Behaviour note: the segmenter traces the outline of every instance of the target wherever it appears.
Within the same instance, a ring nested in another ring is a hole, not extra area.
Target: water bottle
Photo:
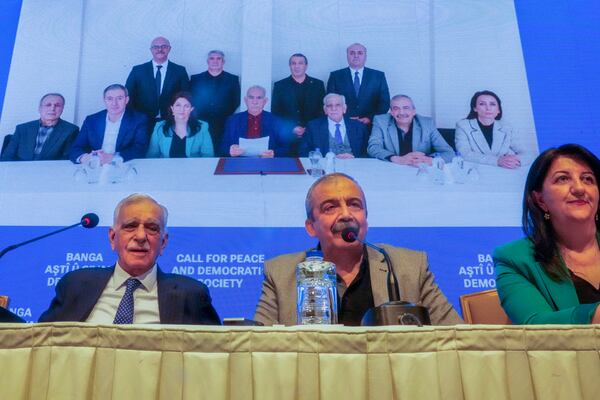
[[[311,164],[311,168],[310,172],[312,177],[317,178],[321,177],[323,174],[323,169],[321,165],[321,162],[323,158],[322,153],[321,153],[319,148],[317,148],[313,151],[309,152],[309,159]]]
[[[93,183],[98,183],[100,178],[101,168],[101,161],[99,156],[95,152],[91,152],[91,156],[85,166],[86,175],[88,180],[88,183],[92,184]]]
[[[443,185],[445,181],[444,170],[444,161],[442,157],[441,157],[439,153],[434,153],[433,155],[431,176],[434,184]]]
[[[333,324],[337,323],[337,281],[335,264],[324,261],[321,251],[307,252],[306,259],[297,265],[296,269],[297,287],[297,321],[299,325],[310,324]]]
[[[122,181],[125,172],[124,169],[124,160],[120,153],[116,152],[113,157],[110,164],[111,168],[110,181],[112,183],[117,183]]]
[[[335,153],[334,153],[330,151],[325,156],[325,174],[330,174],[336,172],[335,165]]]
[[[456,152],[452,160],[451,167],[452,175],[454,182],[460,184],[465,183],[467,176],[463,158],[462,157],[460,152]]]

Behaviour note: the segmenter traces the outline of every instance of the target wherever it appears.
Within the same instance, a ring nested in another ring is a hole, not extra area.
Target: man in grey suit
[[[6,148],[2,153],[1,160],[6,161],[58,160],[63,159],[68,159],[70,147],[79,130],[77,126],[61,119],[65,101],[63,96],[58,93],[49,93],[42,96],[39,106],[40,119],[18,125]]]
[[[362,189],[354,179],[342,173],[334,173],[322,177],[313,183],[306,196],[305,205],[307,216],[305,227],[310,236],[318,238],[325,260],[335,263],[338,277],[338,320],[345,325],[359,325],[363,315],[370,308],[389,301],[386,282],[387,266],[381,254],[363,245],[358,241],[348,243],[342,239],[341,232],[346,228],[353,228],[362,242],[368,231],[366,200]],[[386,249],[390,256],[394,271],[398,279],[401,299],[427,307],[433,324],[457,324],[463,322],[434,281],[434,277],[428,267],[427,257],[425,253],[387,245],[379,245]],[[265,277],[254,319],[266,325],[278,324],[297,325],[296,307],[297,303],[295,266],[306,258],[305,251],[281,256],[267,261],[264,268]]]
[[[423,163],[431,165],[433,153],[439,153],[445,162],[450,162],[455,154],[452,147],[447,143],[435,126],[432,118],[416,114],[416,109],[411,98],[405,95],[396,95],[391,100],[389,113],[375,116],[372,130],[367,149],[368,154],[372,157],[403,165],[417,166]]]

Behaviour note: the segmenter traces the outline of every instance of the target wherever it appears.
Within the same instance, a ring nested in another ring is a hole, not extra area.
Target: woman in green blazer
[[[191,102],[191,94],[187,92],[178,92],[174,96],[168,111],[167,119],[156,124],[151,137],[147,154],[147,158],[179,158],[202,157],[213,157],[214,153],[212,140],[210,136],[207,122],[199,120],[195,117],[194,109]]]
[[[517,324],[573,324],[600,323],[600,258],[598,209],[599,191],[597,180],[600,176],[600,159],[580,145],[568,144],[546,150],[533,162],[526,181],[523,205],[523,229],[528,237],[497,248],[493,256],[496,267],[498,293],[503,307],[512,321]]]

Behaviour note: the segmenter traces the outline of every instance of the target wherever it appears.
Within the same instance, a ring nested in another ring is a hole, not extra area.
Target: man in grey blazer
[[[450,162],[454,155],[453,149],[445,140],[435,126],[432,118],[416,114],[416,109],[411,98],[405,95],[396,95],[391,100],[389,113],[375,116],[372,131],[368,145],[368,154],[372,157],[404,165],[417,166],[422,163],[432,165],[432,153],[439,153],[445,162]]]
[[[68,159],[70,147],[79,130],[77,126],[61,119],[65,101],[63,96],[58,93],[47,93],[40,100],[39,109],[40,119],[17,125],[15,131],[1,157],[1,161],[23,161]]]
[[[363,315],[370,308],[389,301],[386,284],[387,266],[382,255],[357,242],[348,243],[341,238],[342,229],[349,228],[357,229],[359,240],[364,240],[368,231],[366,200],[362,189],[354,179],[342,173],[334,173],[322,177],[313,183],[307,194],[305,204],[307,216],[305,227],[310,236],[318,238],[325,260],[335,263],[338,277],[338,320],[345,325],[359,325]],[[398,279],[401,299],[427,307],[433,325],[457,324],[463,322],[434,281],[434,277],[428,267],[427,257],[425,253],[387,245],[382,245],[389,253],[395,273]],[[280,256],[267,261],[264,268],[265,275],[261,296],[257,305],[254,319],[266,325],[278,324],[297,325],[297,303],[295,266],[306,258],[305,251]]]

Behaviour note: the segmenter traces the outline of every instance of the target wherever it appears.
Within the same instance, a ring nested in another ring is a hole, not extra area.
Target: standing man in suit
[[[323,153],[331,152],[335,153],[337,158],[346,158],[365,157],[368,137],[366,125],[344,116],[347,109],[344,96],[334,93],[330,93],[325,96],[323,100],[324,106],[322,107],[327,117],[320,117],[309,122],[307,128],[300,145],[300,157],[307,157],[309,152],[317,148]]]
[[[279,81],[275,82],[272,96],[271,111],[293,125],[293,132],[296,136],[296,140],[292,144],[292,151],[296,152],[295,148],[305,132],[307,122],[323,115],[321,104],[322,100],[325,95],[325,87],[323,81],[309,76],[306,73],[308,63],[306,56],[300,53],[296,53],[291,56],[289,60],[290,76]]]
[[[397,95],[392,98],[389,113],[375,116],[372,130],[368,145],[368,153],[372,157],[403,165],[408,165],[416,167],[422,163],[432,165],[432,153],[439,153],[445,162],[450,162],[454,155],[453,149],[445,140],[437,129],[432,118],[417,114],[413,101],[408,95]]]
[[[315,181],[308,191],[305,202],[306,214],[305,228],[309,235],[318,239],[322,250],[324,260],[336,264],[338,301],[338,321],[345,325],[359,325],[365,312],[369,309],[389,301],[387,287],[387,266],[382,255],[361,243],[366,237],[368,228],[366,200],[363,190],[353,178],[341,173],[333,173],[322,177]],[[408,301],[428,308],[433,325],[445,325],[462,323],[461,319],[438,287],[428,266],[426,253],[388,245],[380,245],[389,253],[393,270],[398,280],[401,300]],[[278,324],[297,325],[296,265],[307,257],[305,252],[281,255],[266,262],[264,268],[265,278],[254,318],[266,325]],[[343,240],[340,233],[347,228],[355,229],[360,240],[349,243]]]
[[[208,53],[207,60],[208,70],[191,76],[190,86],[190,90],[192,94],[192,102],[199,119],[207,121],[214,148],[218,149],[221,143],[224,130],[225,121],[229,116],[233,114],[240,104],[240,96],[241,90],[238,76],[224,71],[225,57],[224,53],[220,50],[212,50]]]
[[[108,236],[112,248],[117,254],[118,260],[112,268],[94,268],[75,270],[65,275],[59,282],[56,288],[56,296],[52,301],[48,310],[41,315],[39,322],[70,321],[88,322],[102,324],[160,323],[165,324],[220,324],[219,318],[212,305],[208,289],[203,283],[191,278],[163,272],[157,265],[156,260],[166,247],[168,238],[167,227],[168,210],[151,197],[143,194],[133,194],[120,201],[115,210],[113,224],[109,229]]]
[[[65,101],[64,97],[58,93],[47,93],[40,99],[39,108],[39,119],[18,125],[0,159],[4,161],[17,161],[50,160],[68,159],[71,145],[79,130],[77,126],[61,119]]]
[[[144,158],[148,145],[148,137],[147,133],[148,127],[147,118],[144,114],[130,110],[126,110],[126,106],[129,100],[127,88],[120,84],[112,84],[105,89],[103,97],[106,109],[86,117],[83,123],[81,130],[74,142],[70,152],[70,160],[75,163],[87,163],[92,155],[99,155],[101,164],[110,163],[118,151],[125,161],[136,158]]]
[[[366,125],[371,124],[374,115],[386,113],[389,108],[389,91],[385,75],[382,71],[379,71],[365,67],[367,55],[367,51],[366,47],[358,43],[354,43],[347,48],[347,58],[349,66],[346,68],[331,72],[327,84],[327,93],[338,93],[344,95],[346,99],[348,107],[348,114],[351,118],[356,119]]]
[[[244,155],[245,151],[239,144],[240,138],[251,139],[255,139],[269,136],[268,150],[264,151],[260,156],[265,158],[278,157],[284,157],[288,156],[289,150],[289,141],[285,136],[285,127],[281,120],[276,116],[263,110],[268,100],[266,96],[266,91],[262,86],[254,85],[248,89],[244,101],[247,107],[247,111],[234,114],[227,119],[225,127],[225,131],[220,150],[222,156],[227,156],[236,157]]]
[[[151,61],[133,67],[127,79],[126,84],[130,97],[129,108],[147,115],[149,123],[149,134],[151,133],[155,122],[165,118],[173,95],[178,92],[189,90],[189,78],[185,68],[168,60],[168,56],[171,49],[170,41],[163,37],[157,37],[151,42],[150,49],[152,56]]]

